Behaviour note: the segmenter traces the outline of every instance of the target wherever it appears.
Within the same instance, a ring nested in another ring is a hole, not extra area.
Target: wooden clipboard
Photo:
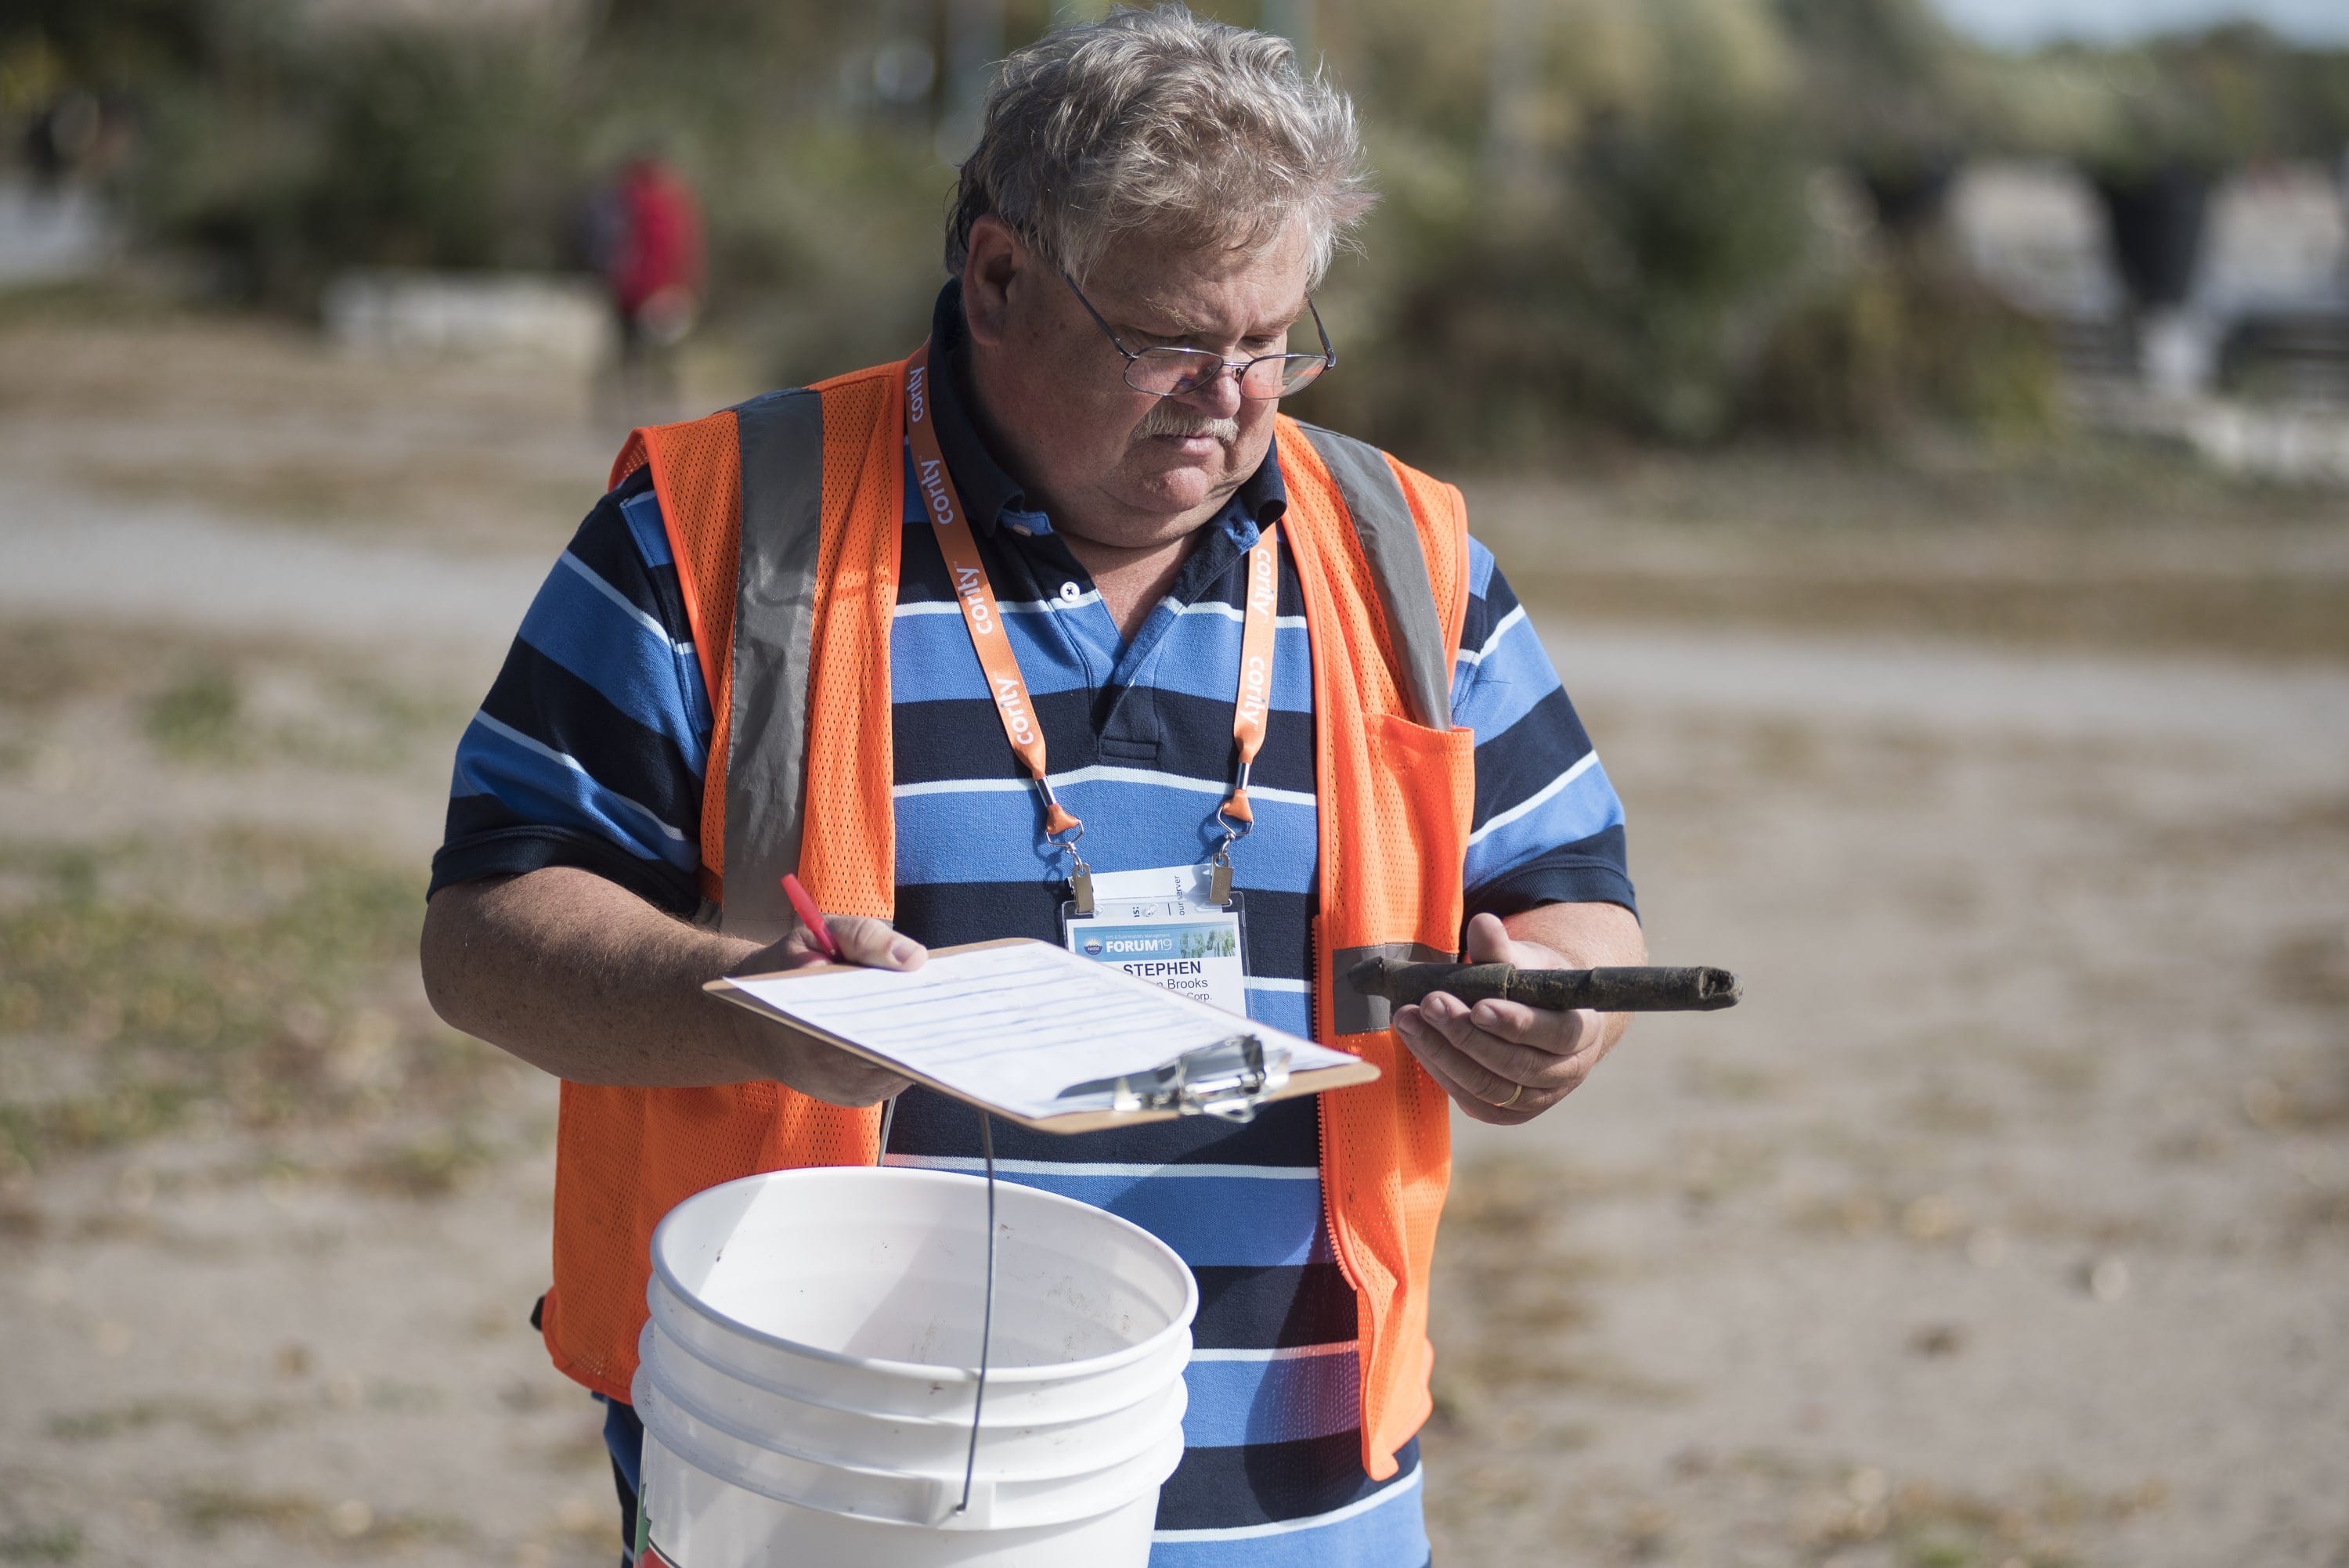
[[[790,971],[723,977],[705,983],[703,990],[782,1026],[843,1050],[954,1099],[969,1103],[1013,1123],[1045,1133],[1071,1134],[1176,1119],[1186,1112],[1173,1109],[1080,1109],[1040,1118],[1016,1112],[976,1098],[844,1036],[817,1026],[743,988],[744,981],[792,981],[836,973],[852,966],[820,964]],[[1343,1064],[1291,1071],[1285,1082],[1250,1097],[1253,1104],[1261,1105],[1377,1080],[1381,1069],[1355,1057]],[[933,958],[1003,947],[1033,944],[1033,939],[1009,938],[931,950]],[[1233,1034],[1253,1033],[1247,1019],[1234,1016]]]

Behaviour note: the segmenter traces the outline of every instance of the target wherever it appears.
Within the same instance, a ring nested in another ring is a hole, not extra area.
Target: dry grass
[[[200,1542],[238,1530],[263,1529],[313,1550],[356,1552],[370,1554],[425,1542],[461,1543],[471,1534],[461,1522],[433,1514],[379,1512],[362,1500],[347,1499],[333,1503],[299,1492],[261,1492],[223,1485],[188,1488],[173,1499],[173,1512],[182,1528]]]
[[[2349,512],[2349,499],[2336,489],[2235,478],[2178,452],[2126,439],[2086,438],[2023,448],[1936,442],[1878,451],[1845,448],[1756,445],[1689,453],[1630,449],[1581,452],[1573,462],[1537,474],[1484,476],[1467,485],[1473,504],[1512,526],[1532,513],[1577,523],[1635,518],[1644,523],[1701,527],[1733,521],[1764,531],[1803,531],[1846,538],[1895,529],[1912,537],[1953,534],[1976,537],[2010,529],[2137,532],[2165,523],[2202,530],[2277,529],[2338,522]]]
[[[140,628],[36,620],[0,622],[0,717],[28,735],[81,704],[116,700],[128,704],[145,737],[167,760],[214,764],[285,760],[327,769],[374,770],[410,759],[421,743],[453,738],[471,707],[450,694],[426,690],[350,653],[295,645],[265,636],[226,637]]]
[[[191,503],[218,513],[255,521],[381,532],[395,529],[403,539],[426,535],[444,542],[470,535],[495,538],[498,530],[477,521],[498,513],[533,520],[550,530],[583,515],[599,495],[598,474],[519,473],[496,452],[470,453],[421,466],[397,454],[365,456],[307,454],[254,459],[232,450],[170,461],[94,456],[78,465],[73,480],[95,495],[138,503]]]
[[[9,1068],[0,1098],[0,1158],[21,1167],[150,1138],[195,1119],[257,1130],[341,1120],[367,1112],[461,1110],[465,1097],[502,1058],[398,1004],[398,975],[410,958],[422,908],[417,871],[378,867],[327,846],[227,831],[194,844],[121,843],[103,849],[0,847],[0,1062]]]
[[[2266,978],[2271,993],[2279,999],[2302,1007],[2334,1015],[2349,1013],[2349,923],[2339,927],[2305,930],[2277,940],[2270,950]]]
[[[64,1443],[101,1442],[162,1426],[179,1427],[208,1439],[235,1438],[276,1428],[296,1415],[296,1408],[284,1401],[267,1400],[233,1405],[184,1397],[146,1398],[125,1405],[91,1408],[52,1415],[45,1424],[48,1436]]]
[[[0,1532],[0,1562],[15,1563],[69,1563],[79,1560],[85,1546],[81,1530],[74,1524],[41,1526],[21,1526]]]
[[[1620,1264],[1563,1244],[1560,1216],[1584,1196],[1574,1175],[1549,1162],[1473,1161],[1458,1169],[1444,1218],[1444,1262],[1432,1330],[1439,1347],[1434,1391],[1439,1429],[1461,1434],[1515,1428],[1525,1419],[1519,1396],[1571,1388],[1636,1402],[1671,1402],[1683,1391],[1615,1362],[1598,1350],[1590,1336],[1593,1290],[1621,1273]]]
[[[602,428],[589,413],[587,377],[567,366],[494,361],[356,358],[336,353],[294,322],[206,314],[135,288],[0,294],[0,462],[18,481],[129,509],[190,509],[242,522],[371,535],[440,547],[517,546],[553,552],[595,500],[624,430]],[[719,407],[745,394],[729,388],[707,403]]]
[[[1738,1563],[1803,1568],[2075,1568],[2086,1542],[2168,1507],[2168,1490],[2158,1482],[2098,1492],[2051,1474],[1996,1494],[1943,1485],[1924,1478],[1896,1478],[1877,1466],[1833,1466],[1768,1449],[1721,1455],[1699,1448],[1682,1450],[1657,1483],[1640,1488],[1597,1476],[1563,1489],[1545,1480],[1557,1450],[1525,1430],[1508,1446],[1472,1455],[1454,1446],[1446,1458],[1447,1474],[1460,1480],[1429,1495],[1431,1523],[1464,1559],[1604,1564]]]
[[[1469,486],[1475,528],[1495,550],[1521,597],[1581,621],[1661,622],[1807,631],[1828,629],[1970,637],[2012,644],[2178,651],[2209,649],[2277,660],[2349,658],[2349,497],[2336,490],[2243,482],[2139,447],[2090,441],[2033,454],[1747,451],[1702,459],[1648,455],[1539,480],[1501,479]]]
[[[1941,577],[1845,573],[1825,565],[1808,569],[1798,560],[1744,570],[1734,562],[1704,575],[1603,565],[1516,572],[1511,581],[1524,596],[1581,621],[1686,622],[1713,626],[1848,631],[1984,638],[2008,644],[2158,650],[2211,649],[2246,656],[2286,660],[2349,658],[2349,577],[2259,575],[2220,580],[2085,575],[2059,582],[1992,578],[1956,583]]]

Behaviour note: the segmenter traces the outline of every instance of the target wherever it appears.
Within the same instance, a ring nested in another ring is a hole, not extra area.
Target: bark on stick
[[[1523,970],[1507,964],[1406,963],[1374,957],[1356,965],[1349,976],[1356,990],[1402,1006],[1419,1003],[1430,993],[1443,991],[1469,1005],[1486,999],[1508,1000],[1547,1010],[1592,1009],[1606,1012],[1713,1011],[1734,1006],[1742,997],[1742,985],[1734,973],[1713,967],[1619,967],[1574,970]]]

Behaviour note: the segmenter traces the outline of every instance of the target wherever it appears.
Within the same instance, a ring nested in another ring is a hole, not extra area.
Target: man
[[[1092,885],[1148,871],[1218,913],[1228,875],[1251,1016],[1351,1049],[1382,1068],[1379,1083],[1274,1107],[1244,1128],[1202,1118],[1067,1139],[997,1130],[1006,1174],[1137,1217],[1182,1253],[1202,1287],[1185,1460],[1163,1491],[1153,1563],[1233,1567],[1278,1561],[1416,1568],[1427,1560],[1414,1434],[1427,1414],[1426,1281],[1448,1168],[1448,1103],[1485,1122],[1521,1123],[1557,1104],[1610,1046],[1621,1020],[1437,997],[1392,1014],[1342,979],[1363,952],[1453,954],[1552,967],[1640,962],[1618,803],[1547,658],[1486,552],[1467,539],[1458,493],[1352,440],[1277,418],[1277,400],[1335,362],[1309,292],[1365,207],[1350,106],[1271,39],[1168,9],[1064,29],[1010,57],[961,179],[930,340],[915,358],[638,436],[537,602],[460,754],[424,939],[425,976],[444,1017],[565,1078],[546,1343],[561,1367],[600,1395],[626,1508],[642,1432],[626,1405],[651,1224],[691,1191],[763,1168],[862,1161],[975,1170],[981,1130],[972,1111],[702,996],[707,978],[810,962],[775,879],[796,867],[855,963],[911,968],[929,945],[1017,935],[1079,944]],[[882,1146],[878,1101],[904,1089]]]

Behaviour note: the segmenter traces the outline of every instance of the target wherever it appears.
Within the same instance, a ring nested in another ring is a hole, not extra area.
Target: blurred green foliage
[[[1932,232],[1939,200],[1963,158],[1984,152],[2069,155],[2111,181],[2268,155],[2333,157],[2349,139],[2349,54],[2299,51],[2252,27],[2117,50],[2054,49],[2027,59],[1991,56],[1956,40],[1925,0],[1330,0],[1314,6],[1217,0],[1199,9],[1241,25],[1310,15],[1312,50],[1359,99],[1386,201],[1326,291],[1346,368],[1311,391],[1305,410],[1423,455],[1528,456],[1593,428],[1686,444],[1756,429],[1880,441],[1921,420],[2022,436],[2053,420],[2052,360],[2033,326],[1963,285]],[[689,173],[709,211],[715,328],[753,346],[777,381],[802,380],[904,352],[919,335],[934,287],[957,117],[971,90],[956,27],[991,15],[988,47],[1015,47],[1052,24],[1052,0],[825,5],[808,0],[605,0],[596,6],[374,12],[274,0],[28,0],[0,20],[0,86],[18,105],[73,83],[129,96],[141,107],[143,152],[126,175],[134,213],[154,241],[195,252],[235,294],[301,308],[345,266],[544,267],[574,263],[581,199],[625,152],[657,148]]]
[[[1340,279],[1361,352],[1311,394],[1313,414],[1402,449],[1495,457],[1536,451],[1563,418],[1677,442],[1713,439],[1733,427],[1745,363],[1767,321],[1763,304],[1802,263],[1811,237],[1801,194],[1805,169],[1788,135],[1691,96],[1639,122],[1616,121],[1590,137],[1570,181],[1556,192],[1515,200],[1505,191],[1470,183],[1466,216],[1458,218],[1418,191],[1399,191],[1373,222],[1358,281]]]
[[[2016,142],[2024,150],[2075,159],[2099,178],[2125,181],[2178,168],[2208,175],[2248,161],[2294,157],[2334,163],[2349,147],[2349,51],[2302,49],[2255,26],[2239,25],[2196,36],[2164,38],[2129,48],[2097,50],[2063,45],[2017,67],[2004,92]]]
[[[222,270],[222,284],[239,295],[280,302],[306,302],[336,270],[356,263],[449,267],[543,267],[561,262],[569,185],[577,172],[563,54],[541,39],[502,36],[460,39],[413,29],[381,28],[324,36],[288,26],[249,34],[228,19],[248,15],[241,7],[217,21],[233,33],[204,73],[167,77],[143,94],[150,123],[130,180],[136,214],[155,239],[193,248]]]
[[[1811,191],[1833,142],[1806,109],[1806,61],[1795,28],[1768,1],[1486,0],[1483,28],[1461,27],[1447,46],[1423,7],[1367,10],[1350,43],[1371,62],[1361,88],[1387,200],[1367,229],[1363,261],[1341,271],[1334,287],[1354,358],[1308,394],[1309,413],[1405,451],[1502,459],[1538,458],[1579,430],[1602,429],[1679,444],[1718,440],[1752,426],[1756,372],[1775,332],[1806,296],[1847,286],[1848,260],[1812,211]],[[1904,9],[1905,0],[1853,0],[1879,13]],[[1501,70],[1495,56],[1523,57],[1524,64]]]
[[[1945,256],[1929,249],[1869,260],[1832,288],[1817,291],[1779,321],[1754,367],[1744,412],[1754,428],[1778,432],[1877,445],[1923,423],[1963,428],[1996,444],[2025,445],[2044,437],[2061,423],[2055,354],[2044,333]]]

